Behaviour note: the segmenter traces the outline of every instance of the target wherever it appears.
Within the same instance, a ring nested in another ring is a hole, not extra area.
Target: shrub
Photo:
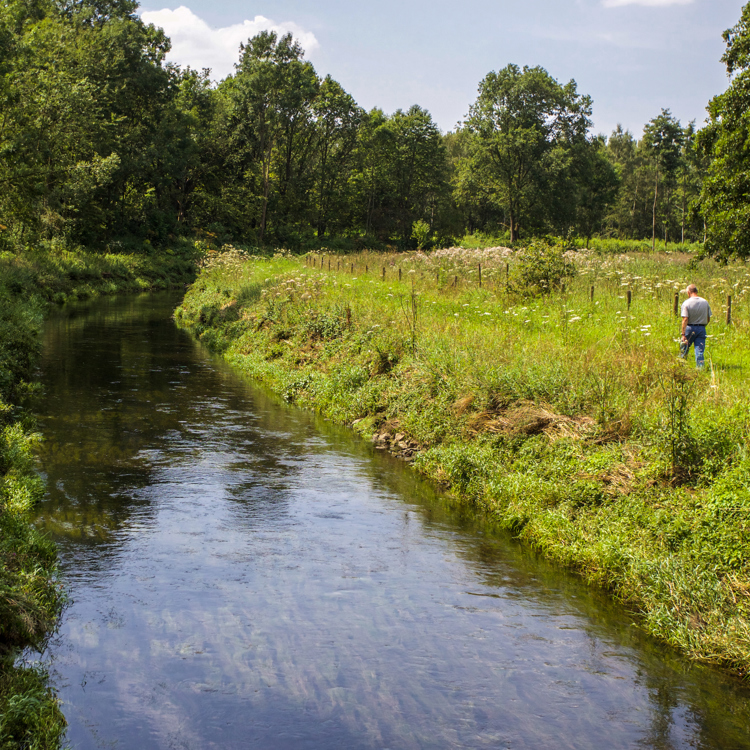
[[[564,279],[574,277],[576,273],[575,265],[566,258],[562,246],[549,244],[545,241],[537,240],[518,252],[514,278],[512,282],[512,287],[515,292],[524,296],[537,296],[550,294],[555,288],[559,288]]]
[[[411,238],[417,242],[417,249],[421,250],[426,247],[429,241],[430,228],[426,221],[420,219],[420,220],[414,222],[412,228]]]

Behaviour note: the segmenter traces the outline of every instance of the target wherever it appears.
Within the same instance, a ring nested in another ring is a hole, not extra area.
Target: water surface
[[[328,750],[335,748],[750,748],[748,690],[719,671],[691,664],[643,635],[626,612],[569,574],[547,564],[472,513],[457,507],[398,461],[308,413],[287,407],[235,375],[170,322],[175,295],[148,295],[71,308],[48,321],[41,378],[46,394],[40,409],[45,440],[41,461],[50,487],[37,521],[58,543],[72,601],[47,656],[70,726],[68,738],[74,748],[255,748]]]

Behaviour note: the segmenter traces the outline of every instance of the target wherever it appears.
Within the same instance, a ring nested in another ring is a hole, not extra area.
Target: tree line
[[[663,110],[646,125],[640,139],[619,127],[608,137],[591,135],[592,102],[573,82],[559,83],[544,68],[509,65],[484,77],[463,123],[443,135],[428,111],[418,106],[388,114],[377,108],[366,112],[331,76],[321,78],[292,37],[264,31],[241,45],[234,74],[215,84],[209,73],[165,63],[170,44],[163,31],[141,21],[135,0],[7,0],[0,8],[0,250],[39,245],[117,249],[149,243],[162,244],[181,236],[293,248],[414,245],[414,223],[424,228],[418,242],[450,243],[467,233],[481,232],[514,240],[541,234],[613,237],[666,242],[705,241],[715,254],[750,254],[746,231],[750,213],[744,201],[747,170],[742,141],[750,102],[745,92],[750,53],[748,5],[738,25],[725,33],[727,69],[733,77],[728,91],[711,101],[707,125],[699,131]]]

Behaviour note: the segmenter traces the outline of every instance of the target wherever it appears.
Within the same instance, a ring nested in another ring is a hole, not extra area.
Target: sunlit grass
[[[526,296],[517,282],[521,270],[516,252],[498,248],[487,250],[447,250],[424,254],[250,258],[235,250],[210,258],[175,317],[245,372],[270,386],[288,401],[310,407],[409,458],[420,471],[439,480],[457,496],[475,502],[546,555],[580,571],[588,580],[607,587],[642,614],[646,629],[699,659],[722,663],[744,675],[750,670],[750,538],[744,525],[750,520],[750,459],[746,453],[750,414],[746,393],[749,360],[750,274],[745,264],[722,267],[708,260],[695,265],[689,255],[622,256],[570,253],[578,273],[543,296]],[[692,281],[714,308],[704,372],[696,372],[694,361],[677,359],[680,318],[674,313],[675,294]],[[726,296],[732,295],[733,322],[726,324]]]

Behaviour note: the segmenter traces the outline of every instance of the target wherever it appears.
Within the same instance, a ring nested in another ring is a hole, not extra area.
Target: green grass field
[[[617,255],[576,252],[557,257],[564,274],[544,287],[548,294],[530,294],[529,280],[538,269],[530,255],[497,248],[407,254],[252,258],[233,248],[209,258],[175,318],[250,376],[270,386],[286,400],[316,410],[414,463],[416,469],[440,481],[458,498],[481,507],[535,548],[609,590],[641,614],[644,629],[697,659],[717,663],[745,676],[750,675],[750,457],[746,454],[750,416],[745,387],[750,369],[750,269],[744,264],[723,267],[680,254]],[[697,373],[693,359],[678,360],[679,317],[674,315],[674,294],[693,281],[714,309],[704,371]],[[732,297],[732,323],[726,324],[727,295]]]

